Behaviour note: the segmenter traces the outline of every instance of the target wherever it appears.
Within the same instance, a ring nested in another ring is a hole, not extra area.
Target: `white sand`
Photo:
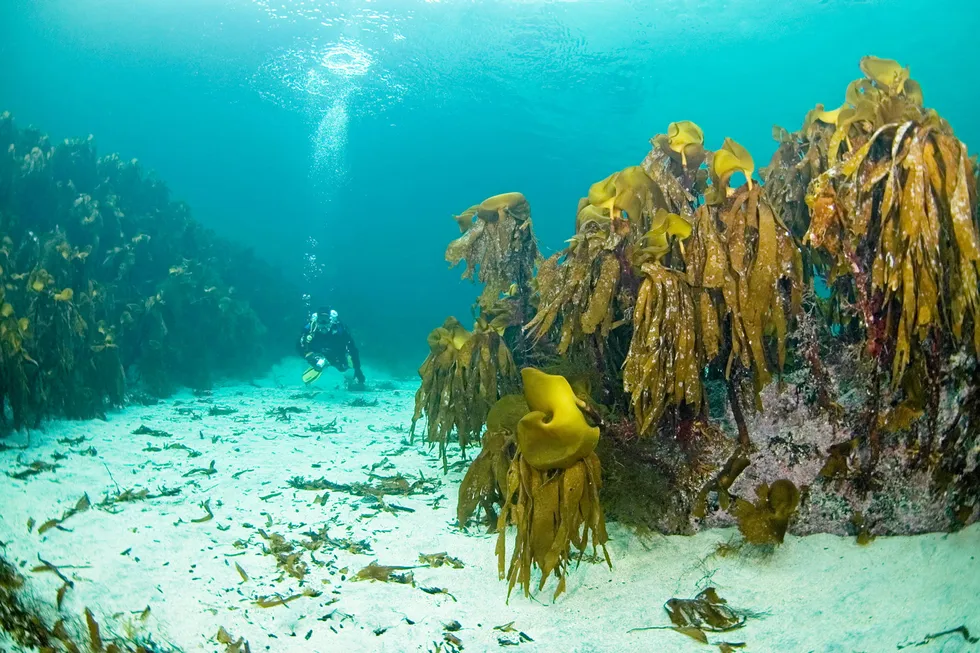
[[[120,633],[148,605],[152,610],[145,627],[186,651],[220,651],[215,636],[219,626],[248,640],[252,651],[435,651],[443,641],[444,625],[456,619],[465,651],[501,650],[498,638],[519,638],[493,629],[509,622],[534,640],[514,647],[520,651],[716,651],[668,629],[629,633],[630,628],[669,624],[662,603],[713,585],[733,607],[764,613],[739,630],[709,637],[711,641],[746,642],[750,652],[887,651],[962,624],[980,635],[980,526],[953,534],[877,539],[867,548],[835,536],[790,537],[772,556],[713,557],[714,545],[733,536],[731,531],[708,531],[693,537],[639,537],[615,524],[610,524],[612,573],[602,564],[584,563],[570,575],[567,594],[551,605],[552,583],[533,601],[516,592],[506,605],[506,583],[497,579],[494,536],[454,528],[456,492],[462,468],[443,476],[436,454],[419,445],[403,448],[412,412],[415,381],[393,382],[394,390],[356,395],[336,388],[339,375],[325,375],[314,399],[290,399],[303,389],[300,364],[289,364],[259,387],[245,385],[216,388],[211,401],[238,413],[207,417],[208,405],[187,393],[151,407],[136,407],[111,415],[108,422],[56,422],[31,435],[29,450],[0,452],[0,470],[18,471],[17,459],[51,461],[55,451],[69,454],[58,469],[21,482],[4,477],[0,485],[0,537],[9,559],[26,562],[25,572],[41,596],[52,602],[61,583],[53,574],[29,572],[38,554],[71,575],[76,586],[66,594],[64,612],[77,615],[90,606],[106,627]],[[374,473],[438,479],[443,484],[434,493],[387,497],[388,502],[416,512],[379,512],[373,501],[334,490],[323,507],[313,502],[322,492],[294,490],[285,481],[296,475],[342,483],[368,481],[367,472],[388,458]],[[299,544],[325,525],[332,538],[369,539],[372,553],[322,550],[313,553],[297,547],[310,571],[303,582],[282,574],[258,529]],[[415,586],[342,579],[341,568],[352,574],[376,559],[381,565],[417,565],[419,553],[444,552],[463,560],[465,568],[414,568]],[[95,504],[119,488],[181,488],[180,495],[118,505],[116,514],[95,507],[38,536],[38,526],[70,509],[85,492]],[[980,651],[952,634],[907,651]],[[267,609],[255,605],[258,597],[293,595],[306,587],[323,593]],[[265,414],[278,405],[310,408],[287,424]],[[343,432],[321,435],[305,431],[308,424],[326,423],[337,417]],[[148,443],[158,447],[180,442],[202,454],[191,459],[185,450],[144,451]],[[130,434],[142,424],[173,433],[172,439]],[[211,476],[184,474],[213,460],[217,471]],[[380,401],[378,407],[348,408],[354,397]],[[457,599],[424,593],[419,587],[444,587]],[[209,498],[214,520],[194,524],[205,513],[199,504]],[[198,421],[177,413],[177,408],[193,408],[203,415]],[[80,436],[88,440],[74,447],[56,441]],[[9,445],[26,441],[22,433],[2,441]],[[233,563],[241,565],[250,579],[243,583]],[[95,446],[95,456],[77,453]]]

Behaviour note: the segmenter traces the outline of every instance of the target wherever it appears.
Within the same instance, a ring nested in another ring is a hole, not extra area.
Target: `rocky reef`
[[[36,427],[45,416],[88,418],[102,415],[106,409],[143,396],[163,396],[178,386],[207,387],[217,376],[255,374],[283,353],[292,339],[292,327],[300,318],[300,294],[250,252],[211,233],[194,220],[185,204],[171,200],[166,185],[146,174],[136,160],[126,161],[115,155],[98,157],[92,138],[54,143],[37,130],[18,128],[8,113],[0,116],[0,398],[2,428]]]
[[[567,248],[544,260],[535,246],[529,207],[519,192],[490,198],[456,218],[463,233],[446,251],[451,265],[466,261],[464,276],[484,282],[472,334],[453,319],[430,336],[431,355],[423,367],[415,419],[427,418],[431,438],[444,450],[455,423],[461,446],[482,435],[483,446],[460,490],[459,527],[483,511],[490,529],[517,525],[519,547],[507,577],[527,588],[531,563],[562,580],[571,544],[604,543],[603,510],[576,507],[583,496],[598,496],[607,517],[667,533],[690,533],[708,526],[737,524],[745,544],[778,545],[787,532],[852,534],[863,544],[877,535],[954,530],[977,520],[980,497],[980,294],[980,230],[977,212],[977,165],[945,119],[924,104],[921,87],[898,62],[866,56],[861,62],[862,77],[846,87],[844,103],[834,111],[817,104],[795,133],[776,127],[777,153],[754,181],[755,163],[748,150],[727,137],[718,149],[707,150],[703,131],[691,121],[676,122],[654,138],[647,158],[594,184],[580,202]],[[528,464],[528,441],[543,447],[541,439],[520,438],[531,424],[582,420],[600,430],[600,438],[550,470]],[[562,415],[532,409],[534,389],[520,388],[518,368],[565,376],[578,403],[561,402]],[[583,461],[588,473],[569,485],[568,470]],[[498,338],[468,344],[484,332]]]

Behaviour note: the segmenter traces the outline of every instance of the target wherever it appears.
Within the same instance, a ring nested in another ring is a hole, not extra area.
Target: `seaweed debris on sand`
[[[784,544],[770,555],[718,555],[719,547],[738,534],[734,529],[706,530],[693,536],[650,537],[616,522],[607,524],[612,573],[601,556],[573,554],[559,606],[507,597],[507,583],[496,583],[495,535],[455,528],[457,492],[465,470],[453,469],[444,476],[439,453],[401,445],[413,408],[409,383],[394,381],[398,392],[383,396],[389,407],[384,416],[348,409],[345,395],[299,403],[314,421],[344,420],[344,438],[322,433],[293,440],[297,425],[279,420],[267,407],[286,403],[296,388],[241,385],[215,386],[215,402],[234,401],[239,413],[188,421],[173,413],[172,402],[129,407],[95,430],[81,422],[55,422],[33,437],[31,456],[47,461],[63,440],[86,436],[98,457],[71,455],[59,462],[58,483],[10,480],[0,487],[2,554],[30,581],[50,626],[57,620],[55,603],[63,587],[61,616],[75,615],[85,634],[84,608],[91,607],[104,637],[124,633],[128,620],[175,648],[251,649],[275,635],[277,651],[424,649],[450,633],[468,650],[491,650],[515,644],[525,651],[551,650],[572,636],[598,635],[593,650],[612,653],[627,650],[699,650],[699,642],[669,630],[627,632],[642,625],[674,625],[660,607],[673,597],[688,597],[709,584],[736,609],[765,614],[734,633],[708,634],[711,641],[747,642],[747,650],[792,650],[850,643],[858,651],[883,643],[904,644],[963,625],[974,632],[971,616],[980,611],[980,584],[968,557],[980,544],[980,529],[972,525],[952,534],[877,538],[870,547],[859,547],[849,535],[785,536]],[[184,442],[203,453],[196,459],[171,450],[145,451],[147,439],[129,434],[142,424],[172,434],[159,442]],[[372,562],[391,571],[388,582],[353,581]],[[38,533],[37,523],[76,510],[63,526]],[[0,451],[0,468],[15,469],[18,450]],[[292,479],[329,479],[331,486],[304,489]],[[412,512],[379,510],[378,495]],[[118,499],[93,502],[79,512],[80,496]],[[637,613],[637,597],[650,606],[648,619]],[[65,578],[39,568],[38,554]],[[298,377],[303,364],[278,369]],[[494,415],[494,426],[506,429],[507,418]],[[251,419],[246,430],[235,420],[244,414]],[[398,473],[379,471],[385,464],[393,464]]]

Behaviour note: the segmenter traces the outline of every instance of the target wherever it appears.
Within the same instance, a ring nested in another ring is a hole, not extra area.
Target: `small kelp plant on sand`
[[[204,387],[217,375],[254,373],[283,353],[301,306],[282,279],[246,252],[206,231],[191,218],[187,206],[171,200],[165,185],[144,173],[137,161],[124,161],[114,155],[97,157],[92,138],[53,144],[37,130],[17,128],[8,113],[0,117],[0,332],[0,417],[12,427],[35,426],[47,414],[81,419],[102,414],[107,407],[124,403],[128,385],[138,381],[153,394],[165,394],[180,385]]]
[[[522,372],[525,397],[529,411],[517,424],[517,449],[509,467],[502,511],[499,516],[497,551],[500,576],[508,578],[508,594],[518,582],[528,596],[530,592],[532,564],[541,571],[538,590],[542,588],[553,573],[558,579],[555,597],[564,591],[566,571],[572,555],[571,545],[583,554],[591,541],[593,548],[602,547],[607,562],[605,522],[599,500],[601,481],[600,462],[594,451],[599,438],[599,429],[587,422],[580,407],[584,402],[578,398],[564,377],[544,373],[534,368],[525,368]],[[512,523],[516,526],[516,536],[510,564],[506,565],[507,526]]]
[[[468,337],[453,319],[432,335],[415,417],[428,419],[430,438],[444,450],[454,432],[462,446],[482,436],[482,451],[473,461],[461,487],[457,518],[461,528],[482,509],[488,526],[498,530],[502,576],[529,593],[533,568],[542,571],[540,586],[554,573],[562,592],[571,549],[606,543],[601,501],[610,517],[671,533],[689,533],[706,526],[737,525],[747,544],[771,546],[783,542],[787,533],[861,533],[867,542],[876,534],[955,529],[978,519],[980,464],[975,455],[980,431],[980,294],[980,231],[977,213],[977,166],[938,112],[925,108],[921,86],[896,62],[867,56],[860,64],[865,77],[848,85],[839,110],[816,105],[797,133],[774,127],[779,149],[757,183],[755,161],[746,149],[728,137],[712,151],[701,128],[689,121],[677,121],[652,140],[648,157],[592,185],[580,201],[568,247],[545,260],[537,255],[526,199],[517,192],[490,198],[456,218],[464,235],[450,245],[446,260],[466,263],[465,276],[486,284],[476,304],[478,329],[486,325],[498,338],[468,352],[450,342]],[[516,526],[516,548],[508,567],[504,556],[508,526]],[[516,369],[523,369],[523,393],[517,393]]]

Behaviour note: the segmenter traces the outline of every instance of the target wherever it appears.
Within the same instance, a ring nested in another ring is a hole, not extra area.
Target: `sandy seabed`
[[[216,638],[219,627],[248,641],[251,651],[518,651],[527,652],[718,651],[671,630],[629,630],[670,624],[662,604],[671,597],[689,598],[710,585],[734,607],[755,613],[741,630],[709,635],[710,642],[744,642],[748,652],[980,651],[959,632],[924,640],[931,634],[966,626],[975,637],[980,631],[980,525],[954,533],[876,539],[867,547],[837,536],[791,537],[771,555],[716,556],[716,546],[736,535],[732,530],[711,530],[692,536],[639,535],[612,522],[609,526],[613,570],[589,558],[569,575],[567,593],[552,603],[553,582],[530,600],[516,590],[507,603],[507,584],[497,578],[496,537],[475,526],[465,533],[455,526],[456,492],[466,466],[454,464],[445,476],[436,452],[407,441],[416,381],[368,377],[376,392],[347,393],[336,374],[325,375],[311,392],[298,381],[303,367],[287,363],[256,385],[223,385],[204,398],[186,392],[152,406],[135,406],[109,416],[108,422],[51,422],[41,431],[3,439],[0,470],[14,475],[36,459],[59,466],[21,481],[5,477],[0,486],[0,538],[7,558],[21,565],[35,595],[51,605],[62,582],[52,572],[32,572],[41,556],[74,581],[61,609],[77,616],[88,606],[107,631],[122,633],[134,628],[185,651],[226,651]],[[411,583],[357,580],[357,572],[372,563],[410,567]],[[378,499],[357,484],[377,485],[400,473],[415,490]],[[287,482],[292,478],[324,479],[340,487],[326,490],[297,490]],[[420,554],[447,553],[465,565],[431,567],[420,562]],[[61,518],[87,494],[91,507],[39,532],[49,520]],[[167,434],[132,434],[142,426]],[[0,649],[16,650],[0,633]]]

